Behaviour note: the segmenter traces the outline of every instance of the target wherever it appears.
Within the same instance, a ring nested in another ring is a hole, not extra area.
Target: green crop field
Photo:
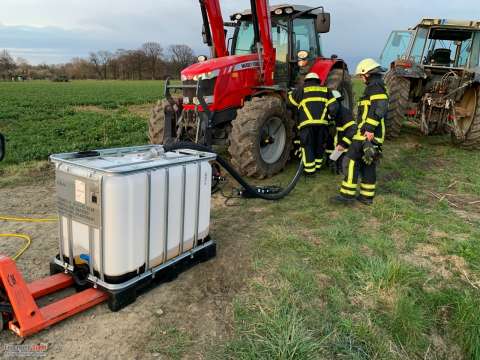
[[[39,81],[27,83],[0,83],[0,132],[6,134],[8,143],[8,152],[3,166],[34,160],[45,160],[51,153],[82,149],[146,143],[147,139],[147,126],[144,118],[135,112],[135,105],[150,104],[158,100],[163,92],[163,83],[159,81],[124,82],[107,81],[103,82],[89,81],[77,81],[66,83],[56,83]]]
[[[326,170],[313,178],[302,180],[290,196],[279,202],[234,199],[225,205],[221,194],[217,194],[212,216],[212,234],[219,243],[219,260],[229,265],[214,277],[223,284],[220,291],[204,295],[216,299],[225,294],[226,310],[215,314],[229,331],[205,341],[199,328],[159,316],[143,350],[167,358],[265,359],[480,359],[480,199],[480,154],[451,147],[448,136],[422,137],[414,128],[408,127],[399,139],[386,144],[379,172],[379,191],[374,207],[357,205],[349,208],[331,204],[328,199],[335,194],[341,178]],[[20,84],[0,83],[0,131],[6,134],[8,141],[6,162],[0,165],[0,186],[13,187],[21,183],[38,181],[41,174],[51,180],[52,174],[46,168],[45,161],[50,153],[55,152],[146,143],[148,111],[162,92],[162,82],[86,82],[65,83],[32,82]],[[285,184],[296,168],[293,162],[286,172],[261,184]],[[230,243],[235,243],[235,254],[226,253],[223,249]],[[196,305],[202,314],[204,302]],[[229,184],[223,193],[230,194]],[[357,93],[362,86],[356,83]]]

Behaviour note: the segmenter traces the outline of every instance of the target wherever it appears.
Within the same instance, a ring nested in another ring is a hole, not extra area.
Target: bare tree
[[[143,79],[143,74],[144,66],[149,60],[149,58],[148,58],[143,50],[134,50],[129,52],[129,57],[138,75],[138,79],[141,80]]]
[[[142,49],[141,49],[144,53],[149,63],[151,75],[152,80],[156,79],[156,72],[157,66],[161,60],[161,59],[163,55],[163,50],[162,46],[158,43],[154,42],[147,42],[142,45]]]
[[[106,80],[108,76],[108,69],[111,59],[112,61],[113,55],[110,51],[101,50],[96,53],[92,52],[91,51],[89,58],[90,61],[94,66],[99,77],[102,79]]]
[[[103,78],[102,77],[102,71],[101,62],[99,57],[97,53],[93,52],[90,52],[89,56],[89,60],[90,62],[94,67],[99,79]]]
[[[176,45],[172,45],[169,47],[170,59],[173,68],[176,73],[178,73],[184,68],[190,65],[195,62],[195,58],[193,50],[187,45],[178,44]]]
[[[14,60],[7,50],[4,50],[0,52],[0,75],[3,80],[10,80],[14,74],[16,67],[15,61]]]

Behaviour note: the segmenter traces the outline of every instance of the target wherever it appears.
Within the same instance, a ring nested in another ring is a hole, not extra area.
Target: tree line
[[[14,59],[7,50],[0,51],[0,80],[8,81],[13,80],[39,79],[62,80],[72,79],[125,80],[132,80],[163,79],[167,77],[178,78],[181,70],[185,67],[194,63],[196,59],[193,51],[189,46],[181,44],[170,45],[166,50],[157,42],[146,42],[140,48],[131,50],[119,49],[114,52],[103,50],[92,52],[85,58],[76,57],[64,64],[49,64],[31,65],[25,59],[19,58]]]

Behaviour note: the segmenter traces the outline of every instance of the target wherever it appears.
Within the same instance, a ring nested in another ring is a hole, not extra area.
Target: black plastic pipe
[[[294,176],[287,186],[277,193],[271,194],[266,194],[258,192],[255,187],[250,185],[234,168],[230,163],[215,152],[214,150],[207,146],[195,143],[187,142],[178,142],[168,145],[163,145],[166,152],[177,150],[186,149],[208,152],[215,153],[217,157],[216,161],[240,184],[251,197],[259,198],[272,201],[279,200],[288,195],[295,187],[301,177],[304,168],[301,159],[296,172]]]

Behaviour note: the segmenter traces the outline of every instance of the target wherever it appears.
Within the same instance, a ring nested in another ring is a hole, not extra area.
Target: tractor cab
[[[272,36],[273,46],[276,50],[275,61],[275,84],[286,86],[293,86],[299,70],[297,63],[297,53],[305,50],[308,54],[308,59],[311,63],[317,58],[322,56],[320,34],[330,32],[330,14],[325,12],[323,7],[316,8],[298,5],[277,5],[270,7],[271,14]],[[254,24],[251,10],[246,11],[232,15],[230,25],[234,27],[233,37],[229,39],[231,55],[243,55],[257,52],[257,45],[254,40]]]
[[[440,19],[423,19],[418,25],[407,31],[393,31],[389,38],[380,58],[382,66],[389,68],[397,60],[405,60],[436,73],[444,73],[450,70],[472,69],[479,66],[480,56],[480,21],[459,21]]]
[[[394,31],[390,36],[380,58],[382,65],[389,69],[385,76],[385,81],[389,96],[390,106],[386,124],[389,137],[395,137],[399,135],[406,117],[418,126],[424,135],[433,135],[450,134],[453,142],[460,146],[471,149],[480,147],[480,21],[464,21],[424,18],[414,27],[407,31]]]

